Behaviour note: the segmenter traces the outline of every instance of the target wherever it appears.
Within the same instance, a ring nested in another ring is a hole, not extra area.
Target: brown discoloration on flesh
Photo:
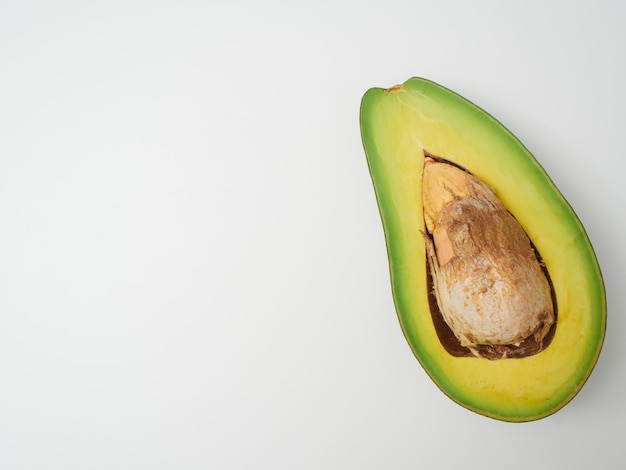
[[[429,288],[432,292],[431,311],[440,340],[449,353],[456,356],[474,356],[493,359],[526,357],[540,352],[550,343],[555,331],[556,307],[550,281],[537,253],[521,226],[507,210],[492,190],[473,175],[446,162],[427,155],[425,160],[423,201],[425,221],[428,233],[425,237],[427,251]]]

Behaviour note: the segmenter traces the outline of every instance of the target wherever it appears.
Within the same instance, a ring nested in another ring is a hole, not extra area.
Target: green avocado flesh
[[[570,206],[532,155],[505,127],[484,111],[452,91],[425,79],[413,78],[391,89],[372,88],[363,96],[360,117],[362,139],[385,233],[394,302],[402,330],[416,358],[439,388],[454,401],[479,414],[506,421],[531,421],[550,415],[568,403],[582,387],[596,363],[603,343],[606,321],[606,304],[603,280],[594,252],[582,225]],[[422,180],[425,158],[430,155],[464,169],[489,186],[527,234],[549,276],[554,303],[558,311],[549,344],[537,353],[529,356],[491,360],[487,358],[453,354],[444,345],[435,325],[427,257],[422,189]]]

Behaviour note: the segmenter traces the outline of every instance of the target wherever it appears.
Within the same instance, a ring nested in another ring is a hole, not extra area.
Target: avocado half
[[[606,321],[606,304],[603,280],[593,249],[581,223],[568,203],[529,151],[501,124],[487,113],[459,95],[429,80],[414,78],[388,89],[372,88],[363,96],[360,117],[362,139],[385,233],[394,302],[403,333],[417,359],[437,386],[455,402],[482,415],[501,420],[515,422],[536,420],[554,413],[570,401],[582,387],[596,363],[603,343]],[[491,188],[527,234],[549,278],[557,315],[548,345],[534,354],[496,360],[464,354],[459,348],[446,343],[446,334],[439,323],[428,266],[422,195],[422,175],[426,158],[437,158],[474,175]]]

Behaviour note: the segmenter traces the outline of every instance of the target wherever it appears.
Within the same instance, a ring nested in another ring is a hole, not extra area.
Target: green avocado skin
[[[395,309],[404,335],[416,358],[437,386],[455,402],[475,412],[499,420],[517,422],[536,420],[552,414],[567,404],[580,390],[596,364],[602,347],[606,328],[606,297],[600,268],[585,230],[571,207],[537,161],[518,139],[498,121],[482,109],[449,89],[423,78],[413,78],[391,89],[373,88],[367,91],[362,99],[360,116],[361,136],[384,230]],[[555,293],[560,310],[554,342],[534,359],[508,359],[496,361],[474,358],[452,359],[445,355],[432,332],[425,282],[424,245],[422,237],[423,217],[421,212],[419,160],[425,151],[452,161],[474,173],[494,189],[510,211],[520,222],[535,245],[542,247],[548,269],[555,280]],[[551,381],[544,391],[528,382],[537,381],[540,372]],[[509,385],[497,376],[512,378]]]

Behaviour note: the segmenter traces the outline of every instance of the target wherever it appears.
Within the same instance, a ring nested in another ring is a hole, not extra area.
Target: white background
[[[4,0],[0,5],[0,469],[236,469],[619,468],[624,460],[626,295],[625,204],[626,8],[622,2],[383,1],[253,2],[180,1],[33,2]],[[361,143],[358,116],[361,96],[370,86],[390,87],[413,76],[427,77],[462,94],[500,119],[533,152],[580,216],[593,243],[605,277],[609,314],[606,342],[597,367],[581,393],[557,415],[528,424],[501,423],[467,411],[446,398],[423,372],[404,340],[393,308],[382,229]]]

